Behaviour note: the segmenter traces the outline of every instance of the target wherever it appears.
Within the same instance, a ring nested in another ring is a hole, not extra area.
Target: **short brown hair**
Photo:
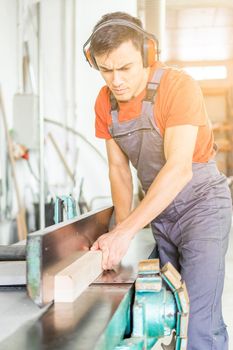
[[[139,33],[134,29],[126,26],[113,24],[110,23],[109,25],[98,30],[98,27],[102,24],[108,21],[121,19],[134,24],[141,28],[142,28],[142,23],[140,19],[123,12],[116,12],[103,15],[99,22],[98,21],[93,30],[93,36],[90,42],[90,51],[93,56],[100,55],[110,52],[117,48],[124,42],[131,40],[136,49],[142,52],[143,42],[143,34]],[[96,29],[98,31],[95,33]]]

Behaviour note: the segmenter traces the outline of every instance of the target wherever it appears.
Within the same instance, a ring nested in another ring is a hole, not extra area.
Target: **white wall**
[[[92,0],[42,0],[40,4],[41,24],[41,61],[43,86],[42,90],[43,110],[44,117],[73,128],[86,137],[102,154],[106,159],[104,141],[95,139],[94,122],[94,103],[99,90],[104,83],[98,72],[90,68],[82,53],[82,46],[89,36],[95,24],[103,14],[116,11],[124,11],[136,16],[137,12],[137,0],[103,0],[99,2]],[[49,131],[51,131],[72,171],[75,167],[75,156],[78,152],[78,160],[76,168],[78,186],[81,179],[84,178],[84,196],[89,204],[95,197],[107,196],[107,202],[111,203],[107,164],[82,140],[56,126],[45,123],[45,172],[47,184],[51,194],[67,194],[72,191],[72,183],[67,175],[61,162],[47,136]],[[35,0],[0,0],[0,40],[1,44],[0,65],[0,82],[3,94],[9,127],[13,127],[13,95],[21,90],[22,84],[19,63],[20,52],[18,44],[18,33],[17,28],[18,14],[18,3],[24,11],[30,5],[31,15],[35,15]],[[24,161],[17,161],[17,173],[23,198],[27,198],[27,207],[32,200],[31,190],[39,196],[38,185],[31,175]],[[1,169],[0,174],[5,174],[4,159],[6,152],[6,141],[3,130],[1,118],[0,119],[0,163]],[[31,24],[28,15],[24,17],[26,30],[23,37],[32,40],[33,26],[37,27],[34,16]],[[37,75],[37,53],[35,49],[36,42],[30,41],[30,52],[35,75]],[[34,170],[38,175],[38,152],[31,152],[31,160]],[[106,200],[101,199],[93,201],[93,207],[98,207],[106,204]],[[14,214],[18,210],[14,199]],[[3,199],[0,199],[2,207],[4,206]],[[15,190],[11,182],[11,190]]]
[[[12,0],[11,1],[1,0],[0,5],[0,44],[1,42],[0,51],[0,87],[6,115],[9,128],[12,128],[12,122],[13,118],[12,114],[13,108],[12,100],[17,88],[17,38],[16,34],[17,20],[17,14],[16,1]],[[0,113],[0,179],[2,182],[4,196],[0,196],[0,219],[5,217],[6,193],[11,201],[11,190],[7,191],[6,184],[6,171],[7,166],[6,161],[6,144],[5,131],[3,125],[2,115]],[[9,186],[13,186],[11,182]]]
[[[82,48],[84,43],[91,34],[94,26],[103,14],[116,11],[124,11],[136,15],[137,11],[137,4],[135,0],[129,1],[120,0],[116,1],[105,0],[98,2],[93,0],[83,1],[76,1],[76,7],[72,0],[61,1],[52,0],[42,3],[42,30],[44,81],[44,112],[45,116],[61,122],[73,127],[87,138],[106,158],[104,140],[95,139],[94,122],[95,118],[94,111],[94,103],[99,90],[104,83],[98,72],[90,68],[83,55]],[[46,131],[50,130],[63,150],[70,168],[73,168],[74,156],[73,151],[78,148],[78,155],[77,172],[78,180],[84,177],[84,191],[85,197],[89,203],[94,197],[103,196],[108,196],[107,202],[111,201],[107,165],[98,155],[79,138],[74,139],[71,134],[67,134],[52,125],[46,125]],[[64,168],[47,141],[47,151],[50,166],[48,174],[49,182],[54,191],[67,191],[71,188],[69,178],[65,175]],[[72,77],[69,67],[72,63],[72,40],[75,46],[74,59],[74,68],[76,93],[72,119],[72,93],[71,89]],[[72,10],[75,11],[75,33],[72,32],[72,15]],[[100,201],[96,200],[92,205],[99,206]],[[64,187],[64,179],[68,187]],[[54,164],[50,163],[53,157]],[[102,198],[101,203],[105,202]]]

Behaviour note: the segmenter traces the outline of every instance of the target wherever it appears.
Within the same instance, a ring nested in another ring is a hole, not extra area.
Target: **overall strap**
[[[159,133],[160,135],[160,131],[157,124],[156,119],[154,115],[154,106],[158,89],[163,75],[165,70],[162,68],[158,68],[154,73],[150,81],[148,82],[147,87],[147,92],[145,97],[142,102],[142,115],[148,116],[154,127]]]
[[[119,108],[118,103],[115,97],[111,91],[110,93],[110,97],[111,111],[112,123],[113,125],[118,123],[118,114]]]
[[[143,101],[152,103],[153,104],[154,104],[157,91],[158,87],[159,87],[162,76],[163,76],[164,70],[163,68],[158,68],[154,73],[150,81],[148,82],[146,90],[146,95]]]

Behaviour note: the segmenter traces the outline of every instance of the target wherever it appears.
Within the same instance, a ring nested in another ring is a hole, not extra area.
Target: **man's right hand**
[[[91,248],[91,250],[101,250],[103,254],[102,262],[102,266],[104,270],[111,270],[115,265],[119,264],[126,253],[129,247],[131,241],[134,235],[128,231],[121,230],[117,225],[113,230],[100,236],[94,243]]]

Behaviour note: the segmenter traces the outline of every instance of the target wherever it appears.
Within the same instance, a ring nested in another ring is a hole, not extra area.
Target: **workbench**
[[[137,276],[137,269],[139,261],[153,256],[155,245],[153,236],[151,230],[148,228],[140,231],[132,241],[130,247],[119,268],[116,272],[111,271],[105,272],[72,303],[57,303],[40,308],[28,298],[25,286],[9,287],[0,287],[0,350],[30,350],[51,349],[74,350],[81,349],[85,350],[92,349],[103,349],[109,341],[114,343],[114,337],[118,336],[123,324],[126,320],[122,319],[121,307],[130,302],[133,284]],[[119,318],[118,322],[111,322],[112,318]]]

